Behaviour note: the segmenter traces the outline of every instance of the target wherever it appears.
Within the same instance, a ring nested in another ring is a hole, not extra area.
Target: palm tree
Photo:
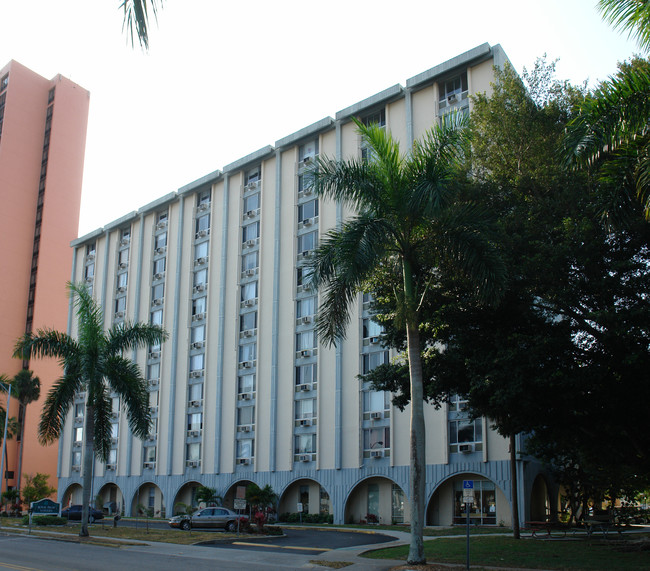
[[[389,267],[397,278],[394,287],[398,326],[406,331],[411,397],[410,437],[410,471],[411,541],[407,563],[416,565],[425,561],[423,543],[425,476],[425,437],[419,308],[442,268],[453,268],[469,277],[484,300],[496,300],[505,276],[504,266],[487,236],[488,222],[485,214],[472,204],[459,202],[457,194],[456,176],[463,159],[468,134],[460,117],[452,117],[441,127],[432,129],[422,141],[416,142],[407,157],[401,154],[398,143],[380,127],[355,122],[371,158],[367,161],[338,162],[328,159],[319,159],[314,172],[314,190],[321,197],[335,200],[352,207],[357,214],[326,235],[311,264],[311,286],[323,289],[317,327],[320,338],[329,346],[344,337],[352,306],[362,290],[370,290],[372,281]]]
[[[84,435],[82,517],[81,536],[88,536],[87,527],[93,464],[95,456],[106,463],[110,451],[111,433],[111,393],[116,393],[125,406],[130,428],[136,437],[145,438],[151,425],[146,384],[138,365],[123,356],[124,352],[163,342],[168,335],[161,327],[142,323],[126,323],[114,325],[105,332],[102,311],[84,285],[67,284],[74,301],[78,323],[78,338],[74,339],[66,333],[48,329],[26,334],[17,341],[14,356],[24,359],[52,357],[61,360],[63,375],[54,384],[45,401],[39,427],[39,439],[42,444],[49,444],[57,440],[61,434],[67,413],[73,404],[76,393],[83,391],[87,394]]]
[[[198,487],[196,492],[195,499],[198,504],[203,502],[206,506],[215,505],[221,505],[222,497],[218,495],[216,489],[211,487],[201,485],[203,486]]]
[[[12,381],[12,390],[19,404],[19,415],[18,415],[20,426],[19,430],[20,438],[20,444],[17,475],[17,488],[20,489],[22,465],[23,451],[26,410],[28,405],[39,399],[41,386],[40,379],[33,376],[33,372],[25,369],[23,369],[16,374]]]
[[[156,20],[158,10],[163,4],[163,0],[122,0],[120,7],[124,13],[123,27],[126,29],[132,45],[134,47],[136,36],[140,46],[147,51],[149,47],[149,18],[150,12]]]
[[[650,67],[645,60],[638,59],[631,64],[620,64],[618,73],[600,84],[596,91],[580,105],[578,114],[568,127],[564,150],[567,160],[581,167],[588,167],[596,172],[597,180],[601,183],[602,209],[605,216],[614,224],[625,223],[630,216],[635,214],[640,204],[645,213],[646,219],[650,219],[650,130],[648,126],[650,115]],[[600,0],[598,7],[606,21],[615,27],[628,32],[647,53],[650,49],[650,3],[637,0]]]

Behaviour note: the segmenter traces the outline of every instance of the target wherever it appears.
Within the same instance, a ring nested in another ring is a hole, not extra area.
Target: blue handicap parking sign
[[[463,483],[463,489],[472,489],[474,488],[473,484],[474,484],[473,480],[464,480]]]

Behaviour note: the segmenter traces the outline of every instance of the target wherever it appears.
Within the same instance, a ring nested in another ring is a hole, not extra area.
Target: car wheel
[[[182,530],[189,531],[191,527],[190,522],[187,520],[185,520],[181,522],[180,527]]]
[[[237,528],[237,525],[235,521],[231,521],[226,524],[226,530],[230,532],[235,532]]]

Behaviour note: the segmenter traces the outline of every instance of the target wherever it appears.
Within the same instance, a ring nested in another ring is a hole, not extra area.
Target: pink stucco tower
[[[0,69],[0,313],[2,320],[0,331],[0,372],[11,379],[24,365],[11,357],[16,339],[27,331],[48,328],[67,331],[68,299],[65,287],[71,276],[70,242],[77,237],[89,100],[89,92],[59,74],[49,81],[14,61]],[[35,360],[27,364],[41,380],[41,399],[27,407],[25,431],[22,436],[23,452],[22,466],[19,467],[18,453],[20,442],[15,439],[8,441],[8,456],[5,462],[6,474],[2,474],[0,489],[24,486],[24,474],[46,473],[50,475],[49,484],[56,487],[58,446],[41,447],[36,439],[40,413],[46,394],[62,372],[55,361]],[[10,408],[10,416],[19,416],[15,401]],[[5,405],[7,395],[1,395],[0,400]],[[19,469],[23,477],[19,485]]]

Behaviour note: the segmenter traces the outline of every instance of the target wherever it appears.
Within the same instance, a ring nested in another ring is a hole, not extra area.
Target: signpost
[[[466,523],[467,521],[466,530],[466,569],[469,570],[470,566],[470,509],[474,502],[474,480],[463,480],[463,502],[466,507]]]

